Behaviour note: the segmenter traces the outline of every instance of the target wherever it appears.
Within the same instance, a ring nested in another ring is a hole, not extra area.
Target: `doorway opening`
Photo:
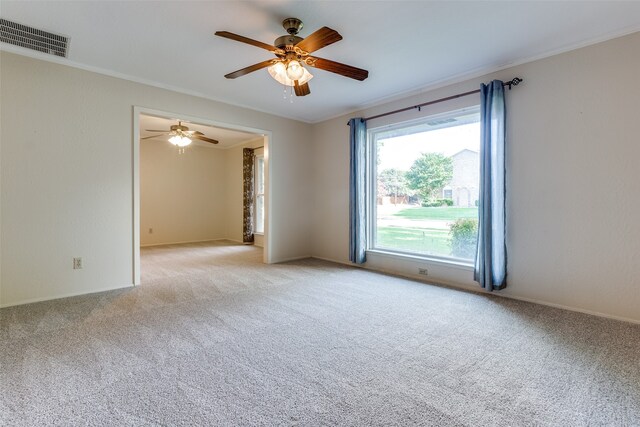
[[[264,130],[228,124],[181,114],[134,107],[133,164],[134,187],[133,232],[133,281],[137,286],[161,271],[171,275],[171,268],[167,269],[165,256],[179,257],[180,252],[193,255],[199,250],[208,252],[210,256],[237,248],[236,254],[270,263],[270,204],[269,155],[270,133]],[[243,152],[254,153],[254,178],[261,192],[254,191],[252,203],[253,246],[243,245],[243,214],[247,200],[243,191]],[[184,272],[185,264],[175,263],[176,271]],[[149,254],[155,254],[156,263],[146,261],[153,259]],[[145,256],[145,263],[141,262],[141,255]],[[142,273],[146,265],[149,271]]]

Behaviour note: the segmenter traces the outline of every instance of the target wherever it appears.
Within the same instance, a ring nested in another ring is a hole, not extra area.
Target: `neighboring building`
[[[470,149],[465,149],[451,156],[453,163],[453,178],[442,190],[442,197],[453,200],[453,205],[459,207],[476,207],[479,196],[479,153]]]

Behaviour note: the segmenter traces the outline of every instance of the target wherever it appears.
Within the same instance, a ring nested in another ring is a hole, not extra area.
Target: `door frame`
[[[139,120],[140,114],[169,118],[179,117],[184,120],[201,124],[262,135],[264,140],[265,176],[265,213],[263,262],[268,264],[272,263],[271,256],[272,251],[271,226],[271,189],[270,168],[272,152],[272,135],[271,131],[198,117],[189,115],[137,106],[133,106],[133,133],[132,156],[132,184],[133,204],[132,213],[133,227],[132,244],[133,248],[132,273],[133,286],[139,285],[141,280],[140,263],[140,125]]]

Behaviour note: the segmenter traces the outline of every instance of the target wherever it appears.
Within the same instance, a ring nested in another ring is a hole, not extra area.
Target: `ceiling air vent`
[[[55,34],[0,18],[0,42],[2,42],[29,49],[61,57],[67,57],[68,37]]]

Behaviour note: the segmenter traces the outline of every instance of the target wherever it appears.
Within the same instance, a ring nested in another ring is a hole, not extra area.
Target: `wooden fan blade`
[[[216,31],[215,35],[233,40],[244,43],[264,49],[274,53],[285,53],[279,49],[272,45],[242,36],[230,32],[224,31]]]
[[[149,138],[154,138],[159,137],[164,135],[160,134],[157,134],[159,135],[154,135],[146,137],[140,138],[140,140],[151,139]],[[168,133],[167,134],[168,136]]]
[[[273,64],[273,60],[268,60],[250,66],[233,72],[226,75],[225,74],[225,78],[232,79],[242,76],[269,66]]]
[[[337,62],[316,57],[308,57],[305,63],[316,68],[331,72],[347,77],[361,81],[365,80],[368,76],[368,71]]]
[[[204,136],[198,135],[193,135],[192,138],[208,142],[213,144],[217,144],[220,142],[218,141]]]
[[[305,96],[311,93],[310,90],[308,83],[305,83],[301,85],[300,86],[297,80],[295,82],[294,89],[296,96]]]
[[[310,53],[320,49],[336,42],[342,40],[342,36],[336,31],[327,27],[323,27],[321,28],[304,39],[294,46],[308,53]]]
[[[204,135],[204,133],[197,131],[184,131],[184,133],[191,135]]]
[[[144,131],[151,132],[162,132],[164,133],[169,132],[165,129],[166,130],[153,130],[147,129]]]

